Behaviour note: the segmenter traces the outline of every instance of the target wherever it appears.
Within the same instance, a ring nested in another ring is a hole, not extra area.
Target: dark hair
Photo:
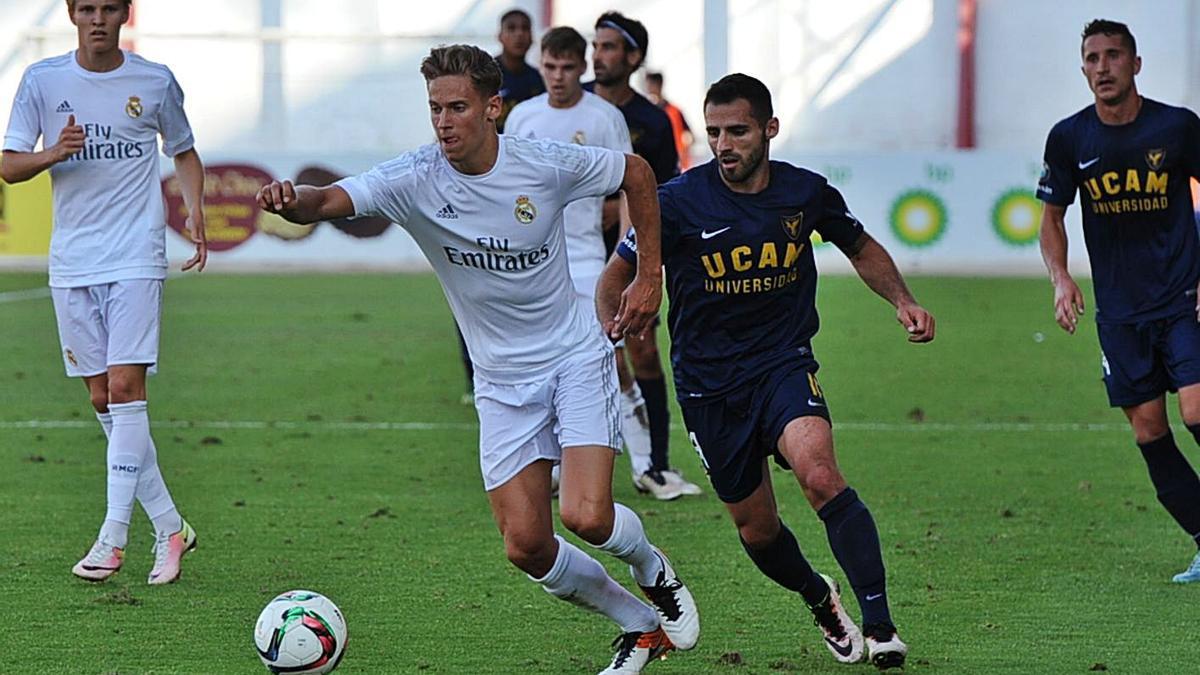
[[[498,94],[502,81],[502,74],[494,58],[485,51],[473,45],[456,44],[433,48],[421,62],[420,71],[427,83],[442,76],[461,75],[469,77],[476,90],[486,99]]]
[[[648,72],[644,75],[647,82],[652,82],[662,87],[663,81],[663,74],[659,72]]]
[[[581,61],[585,61],[587,45],[585,38],[573,28],[565,26],[551,28],[542,38],[540,44],[542,53],[547,53],[553,56],[577,56]]]
[[[640,66],[645,59],[648,49],[648,33],[644,25],[640,22],[625,16],[619,12],[609,11],[601,15],[596,21],[595,29],[606,28],[613,29],[622,35],[627,51],[632,50],[640,51],[641,58],[635,67]]]
[[[717,105],[731,103],[738,99],[745,99],[750,103],[752,117],[764,128],[773,115],[773,108],[771,100],[771,95],[767,87],[759,79],[740,73],[736,73],[725,76],[709,87],[704,100],[705,107],[711,103]]]
[[[69,11],[74,11],[74,7],[77,0],[67,0],[67,4]],[[127,9],[131,7],[132,0],[123,0],[124,4]]]
[[[499,22],[501,26],[511,18],[518,16],[523,17],[532,27],[532,19],[528,13],[521,9],[514,8],[507,11],[501,15]]]
[[[1083,43],[1089,37],[1099,34],[1122,37],[1133,56],[1137,55],[1136,41],[1126,24],[1104,19],[1095,19],[1085,25],[1081,37],[1081,52]]]

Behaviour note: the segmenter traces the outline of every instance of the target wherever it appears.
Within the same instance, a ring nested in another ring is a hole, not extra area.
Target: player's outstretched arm
[[[596,290],[596,309],[598,317],[606,335],[615,342],[624,336],[617,327],[616,317],[621,306],[622,294],[635,278],[637,270],[634,265],[615,253],[610,258],[599,278]]]
[[[893,305],[897,309],[896,318],[908,333],[908,341],[921,344],[933,340],[935,335],[935,321],[933,316],[915,301],[889,253],[875,240],[864,232],[855,243],[853,251],[848,252],[848,256],[857,273],[870,288]]]
[[[83,149],[85,136],[84,128],[76,123],[73,114],[68,117],[67,125],[61,130],[57,144],[38,152],[19,152],[7,150],[3,152],[3,159],[0,163],[0,178],[10,184],[20,183],[32,178],[54,165],[65,160]]]
[[[650,326],[660,307],[662,290],[661,246],[661,219],[654,173],[647,162],[637,155],[626,154],[626,168],[621,188],[625,193],[630,217],[638,242],[638,258],[636,274],[632,282],[622,293],[619,307],[615,315],[615,330],[619,330],[623,335],[640,336]]]
[[[183,272],[194,268],[199,272],[203,271],[206,265],[207,257],[206,223],[203,208],[203,200],[205,177],[203,165],[196,150],[192,148],[178,154],[173,158],[181,193],[187,212],[187,226],[189,237],[196,248],[196,252],[182,267]]]
[[[272,182],[262,187],[257,198],[260,208],[269,212],[279,214],[288,221],[299,224],[309,224],[324,220],[350,217],[355,215],[353,203],[346,191],[339,186],[333,185],[324,187],[296,186],[290,181]]]
[[[1069,273],[1067,262],[1068,241],[1065,226],[1065,206],[1045,202],[1042,215],[1039,237],[1041,253],[1054,287],[1054,306],[1056,322],[1067,332],[1073,334],[1076,330],[1078,319],[1084,312],[1085,307],[1083,295],[1078,286]]]

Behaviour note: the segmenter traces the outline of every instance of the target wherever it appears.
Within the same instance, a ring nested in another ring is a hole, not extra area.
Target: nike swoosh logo
[[[869,594],[864,597],[868,601],[873,601],[878,599],[883,596],[881,595],[883,594]]]
[[[828,407],[824,403],[815,400],[810,397],[807,402],[809,406],[814,407]]]
[[[1085,162],[1078,162],[1078,169],[1082,170],[1086,169],[1094,164],[1099,161],[1100,157],[1096,157],[1089,161]]]
[[[712,238],[722,233],[731,229],[731,226],[727,226],[727,227],[717,230],[710,232],[704,229],[701,234],[701,238],[705,240]]]
[[[836,641],[826,637],[825,640],[830,647],[841,656],[845,658],[850,656],[850,655],[853,650],[853,644],[848,642],[845,646],[839,645]]]

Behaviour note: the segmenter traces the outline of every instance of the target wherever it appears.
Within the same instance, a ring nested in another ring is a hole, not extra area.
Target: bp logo
[[[995,202],[992,211],[992,226],[996,233],[1004,242],[1014,246],[1027,246],[1037,241],[1039,233],[1039,220],[1042,208],[1040,202],[1031,191],[1023,188],[1013,188],[1000,195]]]
[[[896,198],[891,207],[889,219],[893,233],[902,242],[913,247],[924,247],[933,244],[945,233],[948,221],[947,211],[943,201],[935,193],[925,190],[915,189],[903,193]]]

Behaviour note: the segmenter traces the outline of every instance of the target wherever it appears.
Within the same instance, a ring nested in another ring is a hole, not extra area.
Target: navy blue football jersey
[[[501,114],[497,121],[497,132],[503,133],[504,123],[512,109],[519,103],[539,95],[546,91],[543,80],[538,70],[526,64],[523,70],[519,72],[513,72],[506,69],[498,56],[496,62],[502,72],[502,82],[499,94],[502,99],[502,107]]]
[[[770,161],[770,183],[758,194],[736,194],[721,181],[717,162],[711,161],[685,173],[658,189],[662,218],[662,251],[669,304],[668,324],[672,340],[671,355],[678,397],[682,405],[709,402],[753,381],[780,364],[811,355],[810,341],[819,328],[815,301],[817,274],[810,240],[813,232],[844,250],[852,248],[864,231],[861,224],[849,211],[841,194],[820,175],[783,162]],[[625,260],[636,264],[636,238],[632,229],[616,250]]]
[[[1200,278],[1200,245],[1191,198],[1189,177],[1200,177],[1200,119],[1192,111],[1145,99],[1136,120],[1124,125],[1105,125],[1091,105],[1053,126],[1046,144],[1043,172],[1036,194],[1045,202],[1066,207],[1074,201],[1077,189],[1080,193],[1084,234],[1094,281],[1097,323],[1133,323],[1161,318],[1195,308],[1195,292]]]
[[[661,185],[679,174],[679,158],[674,138],[674,133],[668,114],[635,90],[633,98],[622,106],[618,106],[626,120],[634,152],[648,162],[655,174],[657,183]],[[584,89],[594,92],[595,81],[583,84]]]

